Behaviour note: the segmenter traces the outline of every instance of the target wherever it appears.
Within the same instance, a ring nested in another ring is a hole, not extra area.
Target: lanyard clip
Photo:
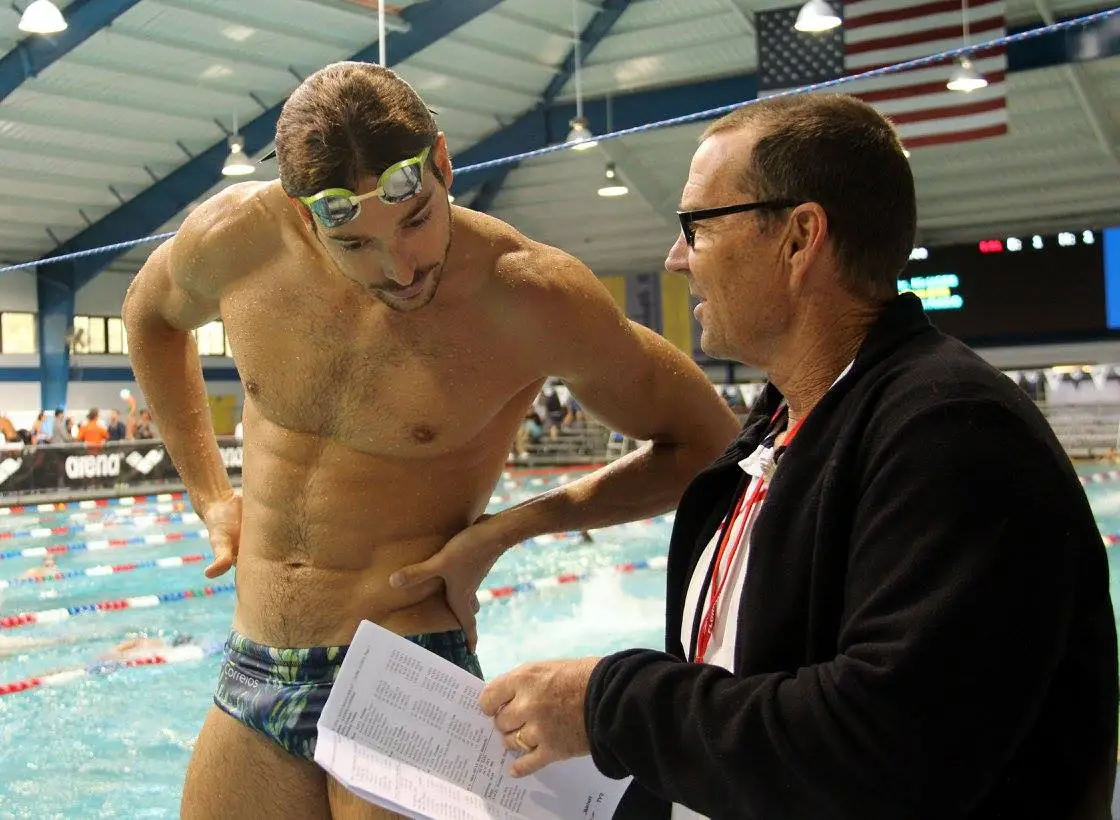
[[[738,463],[741,468],[748,474],[757,478],[763,478],[765,485],[771,481],[776,470],[778,459],[783,448],[776,449],[761,444],[752,454]]]

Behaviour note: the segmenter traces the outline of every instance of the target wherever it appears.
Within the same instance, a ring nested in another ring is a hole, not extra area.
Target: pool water
[[[219,592],[145,608],[83,614],[56,622],[0,629],[0,639],[63,639],[67,642],[0,656],[0,685],[60,670],[97,668],[98,657],[129,637],[191,634],[215,654],[171,665],[121,668],[103,664],[97,672],[67,683],[0,696],[0,818],[177,818],[183,778],[196,735],[209,708],[220,661],[219,649],[229,631],[234,603],[232,592]],[[661,647],[665,574],[655,561],[666,553],[672,516],[593,531],[594,542],[584,545],[577,534],[555,536],[517,547],[501,558],[482,586],[487,590],[581,573],[584,581],[522,591],[483,604],[479,617],[479,658],[488,678],[529,660],[602,654],[631,646]],[[0,516],[0,533],[69,526],[70,532],[44,537],[21,536],[0,540],[0,553],[50,545],[165,535],[183,536],[163,544],[134,544],[97,551],[77,550],[56,555],[59,573],[204,554],[204,561],[38,583],[12,583],[25,571],[42,564],[38,556],[0,559],[0,579],[12,584],[0,592],[0,617],[140,596],[224,587],[232,582],[232,573],[210,581],[201,574],[209,559],[209,543],[198,534],[203,525],[180,503],[167,501],[139,506]],[[494,512],[579,475],[570,471],[507,476],[496,489],[487,511]],[[612,567],[636,563],[640,567],[623,573]]]
[[[197,733],[209,706],[221,657],[213,655],[172,665],[103,669],[72,682],[0,696],[0,818],[177,818],[183,777]],[[479,615],[479,657],[489,678],[528,660],[596,655],[634,646],[661,648],[665,575],[662,562],[671,529],[671,515],[595,531],[593,543],[583,544],[576,533],[526,544],[505,554],[482,585],[488,590],[571,574],[585,574],[579,582],[522,591],[484,604]],[[204,554],[207,558],[177,567],[144,567],[120,573],[10,586],[0,591],[0,616],[141,596],[222,587],[233,580],[228,575],[210,582],[201,575],[210,551],[198,521],[180,504],[166,502],[134,507],[115,506],[88,512],[75,509],[0,517],[0,532],[23,532],[40,527],[70,527],[73,531],[48,537],[21,536],[0,540],[0,553],[53,544],[128,538],[130,545],[101,551],[74,551],[56,556],[60,572]],[[216,651],[226,636],[232,617],[233,593],[219,592],[145,608],[85,614],[57,622],[0,630],[0,644],[5,638],[66,639],[65,643],[0,656],[0,685],[57,670],[93,668],[99,656],[127,637],[189,634]],[[571,471],[507,476],[496,489],[488,511],[496,511],[578,475]],[[1120,534],[1120,480],[1088,484],[1086,491],[1103,534]],[[0,559],[0,580],[11,581],[42,561],[39,557]],[[1113,600],[1120,603],[1120,548],[1107,550]],[[162,544],[130,544],[144,536],[181,536]],[[611,568],[636,563],[640,568],[624,573]],[[1098,465],[1078,468],[1084,475],[1102,470]]]

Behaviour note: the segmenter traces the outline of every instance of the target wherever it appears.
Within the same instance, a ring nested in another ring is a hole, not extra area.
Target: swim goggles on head
[[[329,188],[311,196],[298,197],[299,201],[307,206],[319,224],[325,228],[337,228],[354,220],[360,212],[360,201],[375,197],[387,204],[398,204],[416,196],[422,188],[424,166],[431,150],[429,145],[415,156],[396,163],[385,170],[378,180],[377,188],[360,196],[345,188]]]

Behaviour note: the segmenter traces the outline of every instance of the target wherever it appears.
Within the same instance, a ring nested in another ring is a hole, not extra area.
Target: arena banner
[[[5,450],[0,458],[0,501],[7,495],[24,495],[37,492],[56,492],[62,490],[85,491],[104,489],[107,493],[142,485],[180,482],[179,476],[161,441],[160,440],[112,442],[99,447],[88,447],[82,444],[37,446]],[[242,443],[231,437],[221,437],[218,441],[222,459],[230,476],[240,476],[242,463]]]

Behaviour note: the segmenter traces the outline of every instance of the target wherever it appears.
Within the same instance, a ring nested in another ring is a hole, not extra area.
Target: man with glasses
[[[669,552],[665,652],[637,649],[598,658],[528,664],[487,684],[481,703],[510,747],[525,752],[513,766],[518,776],[574,755],[589,754],[604,775],[635,778],[615,819],[804,818],[863,820],[1023,817],[1108,820],[1116,768],[1117,646],[1105,550],[1079,480],[1043,416],[1015,384],[927,320],[918,296],[896,292],[915,235],[916,203],[910,167],[891,125],[869,106],[847,96],[803,95],[759,101],[709,126],[693,158],[682,199],[681,232],[665,266],[689,279],[706,353],[759,367],[770,377],[735,443],[691,483],[678,508]]]
[[[340,63],[313,74],[290,96],[277,123],[278,182],[235,184],[193,210],[173,240],[156,250],[130,288],[124,311],[137,380],[160,421],[164,441],[210,534],[216,557],[205,573],[215,578],[236,563],[237,606],[214,701],[193,753],[183,797],[183,817],[384,817],[328,778],[313,762],[317,720],[357,626],[364,618],[379,623],[480,676],[475,649],[476,588],[503,551],[539,533],[592,529],[672,509],[688,480],[734,439],[739,425],[697,366],[657,335],[626,320],[600,282],[577,259],[528,239],[503,222],[448,202],[452,173],[444,137],[416,92],[392,72],[370,64]],[[521,422],[548,376],[560,377],[601,422],[649,445],[604,469],[490,517],[483,515]],[[224,322],[244,388],[242,496],[233,493],[215,442],[199,362],[188,331],[218,317]]]

